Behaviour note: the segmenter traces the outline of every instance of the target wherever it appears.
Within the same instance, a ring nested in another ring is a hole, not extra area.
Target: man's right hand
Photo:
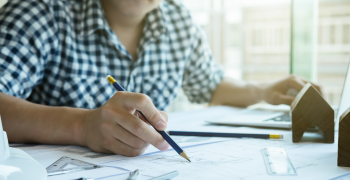
[[[162,111],[158,111],[149,97],[143,94],[127,92],[117,92],[114,96],[107,101],[102,107],[87,112],[82,124],[82,144],[97,152],[109,153],[113,153],[128,156],[136,156],[142,154],[150,143],[151,144],[160,150],[164,151],[168,149],[169,145],[159,133],[150,127],[150,125],[140,118],[138,116],[136,110],[140,110],[157,130],[165,130],[168,121],[167,114]]]

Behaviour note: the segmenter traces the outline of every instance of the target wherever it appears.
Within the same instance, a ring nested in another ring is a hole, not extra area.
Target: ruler
[[[266,148],[262,148],[262,153],[264,158],[267,171],[269,175],[275,175],[290,176],[294,176],[298,175],[286,152],[284,148],[280,147],[264,147]]]
[[[56,175],[63,174],[80,171],[86,170],[90,170],[95,169],[103,167],[98,165],[97,165],[83,161],[65,156],[64,156],[46,168],[48,175],[48,176],[52,176]]]

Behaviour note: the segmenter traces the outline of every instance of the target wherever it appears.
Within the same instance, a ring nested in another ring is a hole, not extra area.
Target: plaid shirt
[[[65,106],[85,108],[97,108],[104,104],[116,91],[106,80],[106,75],[111,75],[128,91],[142,93],[149,95],[157,109],[164,110],[177,95],[181,86],[191,102],[203,103],[210,100],[213,92],[223,77],[223,72],[213,60],[208,45],[202,32],[193,22],[188,11],[182,6],[171,0],[167,0],[160,3],[159,7],[147,14],[142,36],[137,51],[138,59],[134,60],[108,25],[99,0],[10,0],[0,11],[0,91],[35,103],[53,106]]]

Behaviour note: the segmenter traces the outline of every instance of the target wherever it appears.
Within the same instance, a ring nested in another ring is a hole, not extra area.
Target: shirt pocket
[[[66,77],[63,85],[63,100],[65,105],[72,107],[91,109],[98,108],[102,106],[116,91],[113,88],[109,83],[105,77],[86,77],[70,76]]]

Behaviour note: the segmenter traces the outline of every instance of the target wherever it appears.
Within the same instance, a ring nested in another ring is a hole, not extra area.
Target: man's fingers
[[[320,94],[323,95],[322,88],[319,86],[313,83],[311,83],[312,85],[313,86],[317,89]]]
[[[148,145],[149,144],[138,137],[128,131],[119,125],[117,124],[114,125],[114,126],[110,128],[111,130],[110,132],[112,136],[125,144],[133,148],[138,149],[145,149]]]
[[[292,88],[298,91],[299,92],[306,84],[303,80],[298,78],[294,76],[291,76],[289,81],[289,85],[291,89]]]
[[[135,116],[143,121],[147,124],[150,125],[148,121],[137,111],[135,111],[134,116]]]
[[[146,150],[144,149],[138,149],[131,147],[126,144],[125,144],[117,139],[112,139],[114,138],[106,140],[105,147],[106,151],[112,153],[121,155],[128,156],[132,157],[140,155]]]
[[[300,77],[296,77],[294,76],[291,78],[295,80],[293,84],[292,83],[293,88],[296,87],[300,87],[300,85],[302,85],[304,86],[300,89],[299,90],[297,89],[299,92],[307,83],[311,83],[313,87],[315,87],[318,91],[319,92],[321,93],[319,94],[323,94],[321,87],[318,85],[308,81]]]
[[[137,111],[135,111],[134,115],[142,120],[148,124],[149,124],[147,120]],[[163,111],[159,111],[161,115],[166,122],[168,122],[168,117],[167,113]]]
[[[272,104],[279,105],[277,104],[282,104],[291,105],[291,104],[294,100],[295,98],[291,96],[282,94],[283,93],[276,93],[274,94],[272,100],[273,98]]]
[[[138,118],[131,114],[127,112],[125,112],[122,117],[124,118],[116,118],[117,123],[119,124],[125,129],[131,133],[135,135],[144,141],[145,141],[151,144],[160,150],[164,151],[168,149],[169,145],[159,133],[144,122]]]
[[[159,111],[161,115],[166,122],[168,122],[168,117],[167,113],[163,111]]]
[[[152,101],[147,95],[136,93],[128,93],[126,98],[121,98],[123,99],[123,103],[128,109],[132,109],[134,108],[141,111],[150,122],[156,129],[161,131],[166,129],[167,123],[166,121],[154,105]]]

